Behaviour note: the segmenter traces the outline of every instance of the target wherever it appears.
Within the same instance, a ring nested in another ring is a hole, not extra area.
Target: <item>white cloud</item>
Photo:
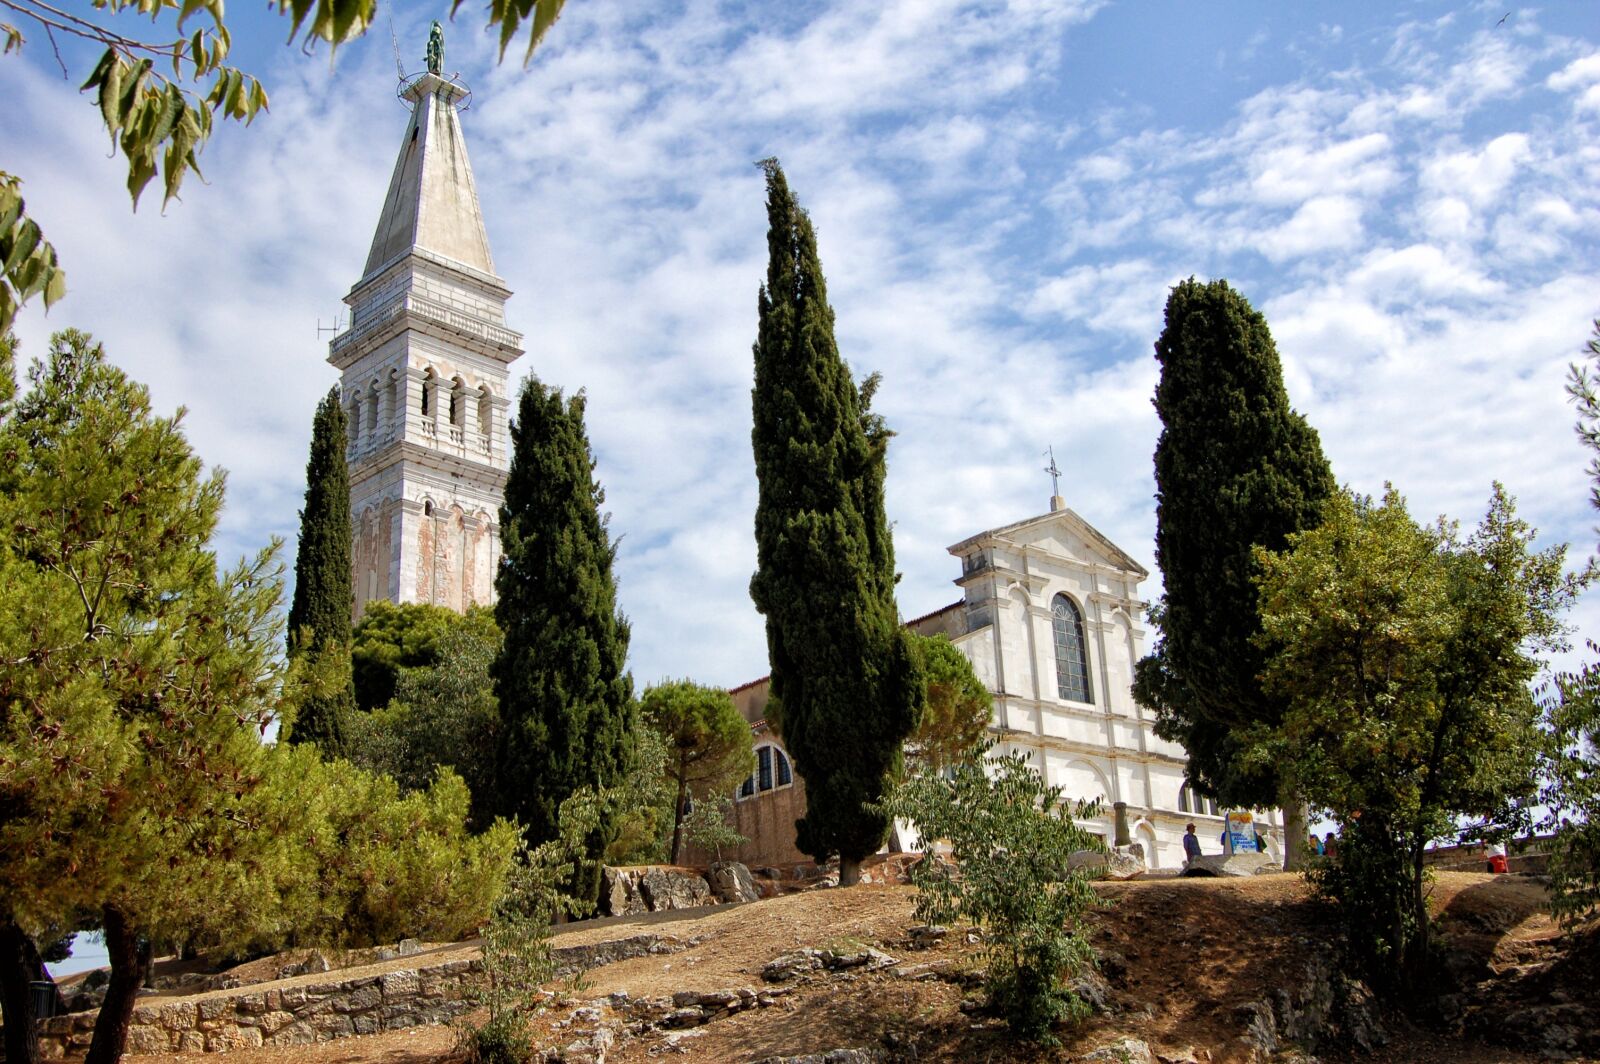
[[[1573,108],[1579,112],[1600,113],[1600,51],[1575,60],[1562,70],[1546,78],[1546,85],[1553,90],[1573,93]]]
[[[1277,261],[1323,251],[1355,248],[1363,241],[1362,208],[1358,202],[1346,195],[1316,196],[1303,203],[1289,220],[1262,233],[1253,243],[1270,260]]]

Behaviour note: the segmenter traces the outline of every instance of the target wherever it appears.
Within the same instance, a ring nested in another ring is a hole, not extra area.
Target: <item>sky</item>
[[[1292,402],[1316,426],[1339,481],[1368,494],[1393,481],[1419,516],[1478,520],[1498,479],[1548,543],[1570,543],[1575,561],[1594,550],[1596,521],[1562,383],[1600,314],[1600,17],[1591,3],[1517,7],[1422,2],[1348,5],[1071,0],[817,2],[573,0],[528,67],[516,52],[500,65],[473,4],[446,26],[446,62],[475,92],[463,123],[498,271],[516,293],[507,310],[528,351],[512,370],[588,395],[588,426],[616,537],[620,605],[632,622],[631,666],[640,685],[670,676],[732,686],[766,672],[764,630],[746,590],[754,565],[750,392],[757,291],[765,270],[764,181],[754,161],[776,155],[816,226],[841,350],[857,375],[884,374],[876,405],[894,430],[887,489],[907,619],[957,600],[950,543],[1048,509],[1047,448],[1053,448],[1067,504],[1152,571],[1143,596],[1160,594],[1154,551],[1155,342],[1168,289],[1183,277],[1227,277],[1270,321]],[[69,296],[47,314],[31,305],[18,322],[25,354],[41,352],[51,329],[83,327],[168,411],[183,405],[194,447],[230,478],[218,550],[228,560],[282,536],[292,560],[313,406],[338,377],[325,360],[329,327],[361,271],[405,125],[389,18],[408,73],[421,69],[428,24],[446,5],[385,4],[374,32],[331,56],[283,46],[288,23],[264,10],[229,9],[237,61],[266,82],[272,108],[249,128],[220,128],[180,198],[162,210],[156,192],[130,214],[122,160],[111,157],[92,100],[76,93],[90,62],[67,44],[65,79],[42,32],[0,63],[0,167],[24,177],[27,203],[68,270]],[[1600,634],[1600,611],[1587,601],[1573,613],[1579,635]]]

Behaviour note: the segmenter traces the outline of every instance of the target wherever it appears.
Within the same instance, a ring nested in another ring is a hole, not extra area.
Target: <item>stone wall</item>
[[[162,1003],[154,1002],[136,1007],[128,1042],[128,1053],[215,1052],[254,1047],[304,1045],[348,1036],[450,1021],[472,1007],[465,999],[467,986],[482,968],[478,958],[463,958],[434,965],[304,985],[229,993]],[[97,1010],[50,1018],[41,1023],[41,1048],[45,1059],[58,1059],[88,1048]]]

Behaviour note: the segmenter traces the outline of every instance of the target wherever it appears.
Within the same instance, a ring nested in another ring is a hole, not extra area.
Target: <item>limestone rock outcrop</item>
[[[1206,855],[1190,859],[1185,865],[1181,875],[1190,876],[1227,876],[1246,877],[1259,874],[1282,873],[1284,868],[1269,855],[1258,853],[1238,853],[1236,854]]]
[[[664,866],[651,866],[642,868],[604,868],[600,900],[601,916],[618,916],[691,908],[718,903],[719,899],[705,877],[683,869]],[[740,864],[745,885],[749,888],[751,897],[743,900],[753,900],[757,895],[748,871]]]
[[[738,862],[717,862],[710,865],[709,874],[711,890],[719,902],[747,902],[759,900],[761,896],[748,867]]]

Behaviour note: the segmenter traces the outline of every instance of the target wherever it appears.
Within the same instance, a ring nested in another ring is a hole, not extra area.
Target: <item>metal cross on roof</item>
[[[1052,497],[1059,497],[1059,479],[1061,472],[1058,468],[1053,455],[1053,445],[1046,451],[1050,459],[1050,463],[1044,470],[1052,477]]]

